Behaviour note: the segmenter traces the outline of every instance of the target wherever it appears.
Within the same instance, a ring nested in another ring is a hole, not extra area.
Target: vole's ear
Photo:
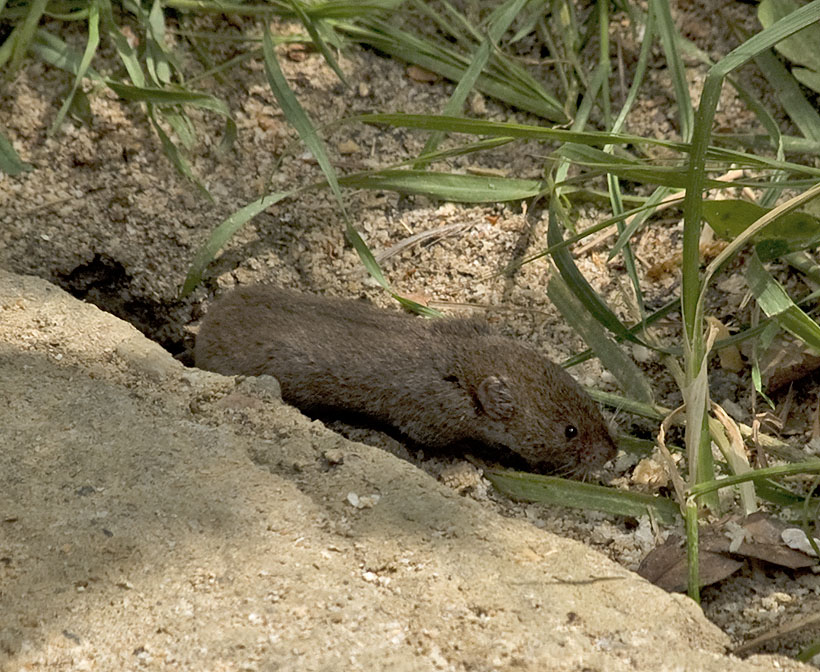
[[[515,407],[512,395],[507,384],[502,378],[495,376],[488,376],[482,380],[478,387],[476,395],[481,407],[488,416],[496,420],[504,420],[510,418],[515,411]]]

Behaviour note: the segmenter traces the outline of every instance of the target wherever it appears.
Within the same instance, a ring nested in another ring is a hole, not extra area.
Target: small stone
[[[324,451],[323,456],[328,463],[332,465],[340,465],[344,463],[344,452],[339,449],[331,449]]]
[[[281,402],[281,387],[279,381],[271,375],[264,374],[257,376],[249,376],[242,379],[237,385],[237,391],[243,392],[255,396],[263,401],[272,402],[270,401]]]
[[[447,486],[459,492],[475,486],[479,484],[482,476],[482,472],[469,462],[461,461],[444,467],[439,474],[439,479]]]
[[[341,142],[336,146],[340,154],[345,155],[355,154],[361,152],[361,147],[354,141],[350,140],[346,140]]]
[[[359,497],[359,502],[357,508],[361,509],[370,508],[374,507],[379,501],[381,496],[376,493]]]
[[[300,43],[296,43],[288,46],[286,53],[288,59],[294,62],[303,62],[307,57],[306,45]]]
[[[416,65],[409,65],[406,70],[408,76],[416,82],[431,83],[439,80],[439,75]]]
[[[359,496],[357,493],[351,492],[347,496],[347,501],[355,508],[360,509],[371,508],[377,504],[381,496],[377,494]]]
[[[638,344],[632,344],[632,354],[635,361],[646,364],[654,360],[655,358],[653,351],[645,346]]]
[[[140,334],[136,334],[121,342],[115,349],[115,354],[123,360],[127,366],[145,375],[156,382],[161,382],[178,370],[182,365],[178,362],[166,351],[157,344],[150,341]]]
[[[215,405],[218,408],[237,410],[252,409],[259,409],[264,406],[263,402],[256,398],[236,391],[218,400]]]
[[[479,92],[473,91],[470,96],[469,101],[471,111],[474,115],[483,117],[487,114],[486,101],[483,95]]]
[[[787,528],[781,533],[781,537],[784,543],[791,549],[798,550],[811,556],[816,555],[804,530],[797,528]],[[814,539],[816,544],[820,543],[820,539]]]

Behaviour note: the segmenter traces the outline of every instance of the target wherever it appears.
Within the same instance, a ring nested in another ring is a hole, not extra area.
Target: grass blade
[[[322,36],[315,22],[318,20],[308,15],[303,4],[298,0],[290,0],[289,4],[296,15],[305,27],[313,43],[319,50],[327,63],[345,86],[349,85],[329,46]]]
[[[686,77],[686,69],[682,61],[680,50],[678,46],[679,37],[672,17],[668,0],[651,0],[653,11],[656,17],[661,41],[675,91],[676,108],[679,114],[680,134],[683,139],[688,141],[692,136],[694,124],[694,115]]]
[[[746,275],[751,290],[766,315],[773,318],[781,327],[794,335],[818,352],[820,352],[820,326],[794,303],[779,283],[767,272],[759,257],[755,252],[750,260]]]
[[[820,219],[802,211],[793,211],[776,218],[777,226],[768,225],[758,231],[752,240],[762,261],[768,261],[798,251],[816,247],[820,242]],[[704,217],[718,237],[731,241],[771,211],[748,201],[731,199],[704,202]]]
[[[310,120],[288,85],[275,54],[269,28],[266,23],[263,32],[263,51],[266,73],[270,87],[288,121],[295,129],[318,163],[343,213],[345,212],[344,205],[335,170],[332,165],[323,144]]]
[[[645,345],[641,340],[626,327],[603,301],[580,272],[566,246],[553,251],[552,257],[564,281],[583,306],[585,310],[618,338]],[[549,207],[548,243],[551,249],[563,241],[562,226],[561,221],[566,218],[557,198],[552,198]]]
[[[455,115],[461,111],[469,93],[474,87],[489,58],[491,43],[488,39],[483,42],[474,53],[472,62],[465,72],[444,108],[443,113],[449,115]],[[422,154],[428,154],[435,151],[444,136],[443,132],[437,131],[430,136],[422,150]],[[418,162],[415,167],[422,168],[424,163]]]
[[[148,116],[159,138],[165,153],[179,172],[193,183],[204,197],[213,200],[205,185],[199,180],[193,172],[189,163],[177,147],[158,122],[156,118],[157,110],[148,104]]]
[[[349,176],[340,180],[345,186],[359,188],[392,190],[405,194],[417,194],[454,202],[475,203],[500,202],[522,200],[536,196],[544,192],[547,186],[543,181],[475,175],[467,175],[417,170],[386,170],[359,176]]]
[[[37,31],[31,45],[31,51],[48,64],[65,71],[76,76],[80,71],[82,60],[82,56],[59,38],[42,29]],[[87,67],[86,76],[101,82],[103,78],[91,68]]]
[[[376,20],[367,20],[359,25],[339,23],[338,28],[357,41],[370,45],[394,57],[420,66],[456,82],[460,81],[469,66],[469,58],[451,48],[429,42],[392,26],[388,23]],[[519,108],[558,123],[566,123],[567,118],[559,102],[522,68],[505,57],[498,56],[503,62],[503,69],[496,67],[480,75],[476,83],[476,88],[486,94]]]
[[[698,108],[690,155],[684,208],[682,311],[684,323],[685,369],[686,379],[682,387],[686,404],[686,441],[690,465],[698,466],[689,480],[692,484],[711,479],[711,444],[707,421],[708,389],[703,396],[699,392],[705,384],[708,344],[705,338],[703,309],[705,292],[710,276],[719,265],[712,262],[703,277],[700,272],[700,243],[703,193],[706,182],[706,160],[710,135],[722,85],[727,75],[763,51],[807,25],[820,19],[820,2],[815,1],[794,12],[754,36],[732,51],[708,71]],[[707,496],[701,500],[714,511],[718,505],[717,495]],[[740,236],[718,256],[717,261],[744,237]],[[697,591],[697,584],[690,582],[690,590]],[[754,225],[746,233],[753,236]]]
[[[447,115],[454,115],[461,112],[467,97],[476,84],[489,59],[491,50],[504,33],[528,0],[509,0],[494,12],[487,37],[478,47],[473,54],[469,65],[444,108],[443,113]],[[421,153],[426,154],[433,152],[437,147],[444,135],[440,132],[432,134],[425,145]]]
[[[691,500],[686,503],[684,519],[685,523],[688,573],[688,596],[696,603],[700,604],[699,555],[699,541],[698,508],[696,502]]]
[[[10,77],[18,71],[33,40],[41,19],[48,5],[48,0],[32,0],[28,6],[28,10],[22,23],[17,25],[8,39],[13,48],[10,65],[5,77]]]
[[[177,107],[154,107],[155,111],[171,128],[182,146],[187,150],[191,150],[195,142],[195,130],[193,124],[184,111]]]
[[[703,277],[703,283],[705,287],[718,269],[744,246],[773,222],[782,217],[787,216],[801,206],[815,198],[820,197],[820,183],[817,183],[810,189],[769,211],[736,237],[707,267]],[[701,296],[696,306],[699,315],[703,313],[702,301],[706,300]],[[703,210],[703,203],[698,203],[700,214]]]
[[[632,398],[640,403],[652,404],[654,400],[651,387],[643,374],[634,363],[606,334],[597,320],[585,309],[560,276],[553,276],[550,281],[547,292],[550,299],[567,322],[592,350],[607,370],[615,376],[623,390]]]
[[[109,39],[113,42],[119,58],[122,62],[133,84],[138,87],[145,87],[145,77],[136,52],[122,33],[113,18],[113,11],[110,0],[98,0],[100,4],[101,13],[104,25],[107,31]]]
[[[120,97],[131,102],[149,103],[156,105],[189,105],[219,113],[224,116],[230,116],[229,108],[226,103],[209,94],[185,90],[158,88],[143,86],[136,86],[124,84],[107,79],[106,84]]]
[[[807,461],[778,466],[757,469],[753,471],[738,475],[724,477],[697,484],[690,488],[690,494],[694,497],[699,497],[707,493],[712,492],[749,481],[765,481],[773,478],[805,474],[820,473],[820,460],[815,459]]]
[[[815,23],[806,27],[797,34],[778,43],[775,48],[781,54],[794,64],[792,74],[800,83],[816,92],[820,92],[820,25]],[[764,27],[769,27],[773,22],[786,16],[801,6],[793,0],[763,0],[758,9],[758,18]]]
[[[179,73],[181,70],[173,55],[167,48],[165,42],[165,35],[166,29],[163,8],[160,0],[154,0],[150,11],[146,17],[143,9],[141,23],[147,27],[146,62],[149,74],[156,85],[161,86],[171,84],[174,69]]]
[[[814,141],[820,141],[820,115],[815,107],[806,98],[797,82],[780,60],[768,49],[755,56],[755,62],[772,88],[774,97],[781,105],[800,131],[807,138]]]
[[[345,121],[390,125],[431,131],[442,130],[447,132],[496,137],[522,138],[541,141],[550,141],[603,147],[608,144],[623,145],[652,145],[688,154],[692,152],[691,144],[618,133],[568,130],[515,123],[487,121],[474,118],[404,114],[361,114]],[[779,161],[766,157],[719,147],[709,146],[707,142],[702,149],[705,153],[702,159],[723,163],[735,163],[743,167],[791,171],[796,174],[820,177],[820,169],[798,163]],[[732,183],[714,181],[714,186],[727,187]],[[811,150],[812,144],[805,148]]]
[[[0,172],[10,176],[14,176],[33,169],[32,165],[21,160],[19,156],[11,143],[4,134],[0,133]]]
[[[671,524],[680,519],[680,509],[671,499],[638,493],[619,490],[612,488],[554,477],[527,473],[487,469],[484,474],[497,490],[516,500],[543,503],[581,509],[595,510],[622,516],[640,517],[649,513],[666,524]]]
[[[245,206],[224,220],[211,234],[208,240],[196,253],[180,292],[180,297],[183,298],[191,293],[200,282],[205,269],[230,238],[243,226],[254,217],[276,203],[297,193],[302,190],[297,189],[289,192],[276,192],[265,196]]]
[[[300,137],[316,159],[339,206],[346,224],[346,234],[359,255],[363,263],[377,281],[396,298],[400,298],[391,289],[371,252],[350,221],[345,209],[338,179],[322,142],[308,117],[288,85],[276,58],[269,29],[266,24],[263,34],[263,52],[266,72],[270,86],[287,119],[296,129]],[[428,310],[421,305],[406,299],[400,300],[412,309],[421,312]]]
[[[55,119],[48,131],[47,135],[51,136],[59,129],[67,113],[71,107],[75,96],[84,78],[99,44],[99,24],[100,16],[99,7],[96,2],[92,2],[88,9],[88,37],[85,50],[76,70],[75,77],[71,90],[65,98]]]
[[[224,117],[225,121],[223,136],[220,146],[223,151],[229,147],[234,142],[237,132],[236,124],[226,103],[209,94],[192,91],[127,85],[110,80],[105,80],[106,85],[119,96],[128,101],[160,106],[182,106],[186,105],[214,112]],[[182,111],[168,112],[169,122],[173,122],[174,129],[180,133],[180,141],[187,145],[192,139],[193,128]],[[177,162],[169,153],[169,157],[177,166]],[[168,148],[161,135],[163,146]],[[188,169],[184,174],[190,177]]]

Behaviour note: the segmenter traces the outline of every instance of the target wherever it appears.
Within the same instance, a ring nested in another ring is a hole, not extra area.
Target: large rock
[[[743,661],[723,655],[728,641],[685,596],[669,595],[579,543],[542,532],[523,521],[506,519],[448,490],[417,469],[378,449],[348,442],[279,402],[273,379],[235,380],[184,368],[125,323],[71,297],[42,280],[0,273],[0,668],[62,670],[494,670],[809,670],[793,661],[763,656]]]

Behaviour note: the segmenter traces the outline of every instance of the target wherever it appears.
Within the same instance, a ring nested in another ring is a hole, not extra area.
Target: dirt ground
[[[525,520],[508,518],[438,482],[418,468],[378,448],[350,442],[280,402],[275,378],[235,380],[184,367],[125,323],[43,281],[0,271],[0,361],[3,449],[0,453],[0,668],[4,670],[459,670],[799,670],[802,666],[787,659],[757,656],[744,661],[724,655],[730,641],[688,598],[661,590],[581,543],[542,531]]]
[[[235,383],[181,368],[123,324],[38,283],[3,274],[0,334],[4,403],[0,545],[0,650],[6,669],[503,669],[703,669],[771,669],[775,662],[726,660],[726,647],[817,609],[820,584],[813,573],[789,574],[758,565],[703,593],[706,613],[730,635],[726,638],[683,598],[663,594],[629,572],[669,531],[636,522],[515,503],[497,495],[468,463],[408,453],[402,446],[385,445],[409,461],[345,440],[278,403],[272,381]],[[0,177],[0,268],[45,279],[129,321],[186,363],[194,326],[215,293],[239,283],[262,281],[338,296],[362,297],[392,308],[346,242],[333,198],[322,191],[279,204],[238,232],[188,301],[176,297],[195,250],[220,221],[267,190],[288,189],[320,178],[317,165],[299,144],[269,92],[260,61],[251,61],[208,88],[230,103],[240,131],[235,149],[225,156],[217,153],[219,119],[195,114],[201,143],[191,160],[215,198],[209,203],[172,170],[142,113],[103,89],[93,92],[91,129],[67,121],[59,137],[46,136],[66,83],[65,75],[34,64],[0,92],[0,125],[35,171],[15,178]],[[545,212],[519,204],[469,207],[363,190],[346,194],[350,214],[398,291],[428,299],[450,314],[482,312],[501,329],[560,361],[583,347],[546,298],[547,263],[527,264],[512,277],[491,275],[512,260],[546,247]],[[405,65],[353,46],[340,57],[350,88],[343,87],[317,54],[280,57],[288,80],[317,125],[372,111],[427,112],[440,109],[454,85],[445,81],[419,82],[408,75]],[[426,138],[420,133],[348,124],[324,136],[336,164],[344,172],[378,166],[418,154]],[[629,123],[632,133],[674,138],[675,115],[669,78],[659,69]],[[490,169],[523,179],[540,177],[545,147],[526,145],[450,162],[452,170]],[[621,262],[607,263],[605,246],[579,256],[578,266],[617,311],[625,312]],[[675,15],[703,50],[726,53],[723,17],[686,2]],[[678,215],[647,229],[635,242],[642,272],[679,250]],[[534,122],[532,118],[474,93],[467,113],[484,118]],[[661,402],[674,407],[679,399],[669,374],[651,357],[643,362]],[[583,385],[617,391],[612,377],[591,362],[571,370]],[[678,290],[674,273],[647,282],[649,301],[660,302]],[[721,114],[739,128],[752,121],[729,91]],[[743,398],[738,375],[721,378],[714,398]],[[655,426],[619,414],[619,430],[651,437]],[[727,286],[718,303],[730,314],[743,297]],[[589,204],[576,212],[580,229],[603,216]],[[750,7],[736,3],[722,10],[750,26]],[[638,52],[625,33],[621,45],[627,70]],[[614,564],[598,553],[549,532],[581,540],[620,563]],[[348,431],[350,436],[386,445],[387,438]],[[405,244],[412,234],[437,231],[422,243]],[[705,69],[691,62],[694,93]],[[627,469],[632,459],[622,454],[614,468]]]

